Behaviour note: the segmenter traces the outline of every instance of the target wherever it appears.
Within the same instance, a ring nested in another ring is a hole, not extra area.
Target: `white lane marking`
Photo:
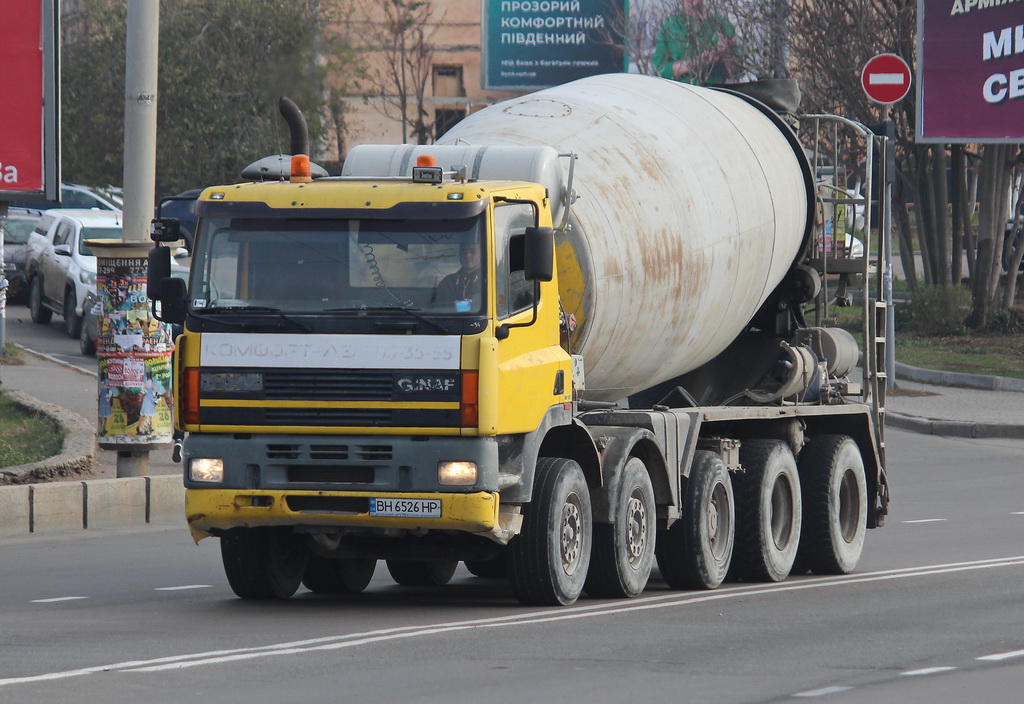
[[[853,687],[847,686],[833,686],[794,694],[793,697],[802,697],[806,698],[824,696],[844,692],[853,689]]]
[[[1024,656],[1024,650],[1016,650],[1007,652],[987,655],[976,658],[977,660],[995,662]]]
[[[693,595],[676,593],[633,599],[625,605],[617,602],[529,612],[505,616],[420,626],[405,626],[360,633],[346,634],[261,646],[192,653],[145,660],[124,662],[74,670],[14,678],[0,679],[0,686],[66,678],[108,671],[155,672],[272,656],[340,649],[373,643],[472,629],[530,625],[622,614],[631,612],[682,606],[746,597],[936,575],[1003,567],[1024,566],[1024,555],[975,561],[889,570],[853,575],[801,579],[788,582],[761,585],[732,587]]]
[[[168,587],[164,587],[154,588],[155,591],[175,591],[190,590],[212,588],[212,585],[200,584],[195,584],[193,585],[187,585]]]
[[[31,600],[31,603],[54,603],[68,601],[88,599],[90,597],[84,596],[67,596],[65,597],[48,598]]]
[[[1011,512],[1011,515],[1024,515],[1024,511],[1014,511],[1016,512]]]
[[[929,519],[923,519],[909,520],[901,521],[905,524],[917,524],[939,522],[944,522],[948,520],[944,518],[933,518]]]
[[[936,674],[956,670],[956,667],[948,666],[938,666],[936,667],[925,668],[914,670],[906,671],[899,673],[902,676],[920,676]]]

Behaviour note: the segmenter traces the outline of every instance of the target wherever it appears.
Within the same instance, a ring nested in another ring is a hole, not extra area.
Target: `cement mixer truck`
[[[177,343],[174,386],[176,422],[182,435],[187,522],[195,540],[217,537],[230,587],[243,599],[290,598],[301,585],[316,593],[347,594],[365,589],[380,561],[400,585],[444,585],[462,562],[473,575],[506,579],[522,604],[567,605],[581,597],[628,598],[642,593],[655,569],[672,589],[713,589],[727,579],[783,581],[792,571],[846,574],[858,565],[867,529],[883,525],[889,498],[884,462],[881,332],[876,308],[867,311],[864,363],[854,337],[819,314],[835,273],[837,247],[821,247],[822,222],[830,211],[819,183],[836,179],[838,167],[800,139],[781,107],[737,93],[624,74],[588,78],[494,105],[466,118],[434,145],[360,146],[350,152],[340,176],[312,176],[304,123],[293,103],[281,102],[292,131],[292,154],[262,159],[247,170],[250,181],[203,190],[189,283],[166,276],[175,222],[155,220],[149,285],[164,320],[184,325]]]

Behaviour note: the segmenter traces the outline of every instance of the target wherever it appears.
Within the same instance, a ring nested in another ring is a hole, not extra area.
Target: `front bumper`
[[[186,515],[193,538],[198,541],[214,533],[240,527],[291,526],[384,528],[412,530],[449,530],[481,534],[497,540],[503,532],[499,525],[499,497],[497,493],[481,492],[468,494],[388,492],[346,492],[206,488],[198,489],[186,489]],[[432,499],[441,501],[441,516],[436,518],[416,516],[371,516],[368,507],[370,498],[409,499]]]

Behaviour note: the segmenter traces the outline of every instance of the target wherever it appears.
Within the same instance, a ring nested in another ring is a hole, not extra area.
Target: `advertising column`
[[[171,327],[152,317],[149,300],[146,295],[148,245],[138,243],[127,243],[116,240],[90,240],[85,243],[98,255],[97,284],[102,312],[98,311],[99,338],[97,342],[98,372],[98,440],[101,448],[131,452],[152,450],[171,443],[173,434],[173,415],[171,377],[173,344]]]

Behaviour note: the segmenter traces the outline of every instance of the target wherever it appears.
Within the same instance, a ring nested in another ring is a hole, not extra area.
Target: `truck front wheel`
[[[659,534],[656,556],[663,577],[672,589],[714,589],[724,581],[730,567],[735,537],[735,511],[732,485],[728,470],[720,456],[714,452],[701,450],[696,452],[686,486],[682,517],[673,524],[670,529]]]
[[[644,590],[653,567],[656,536],[656,509],[652,484],[645,464],[638,457],[631,457],[626,464],[614,495],[614,522],[610,524],[598,524],[594,526],[594,543],[592,560],[585,588],[590,596],[610,598],[629,598],[637,596]]]
[[[796,558],[802,521],[800,482],[795,457],[787,444],[777,440],[745,440],[740,449],[740,460],[745,472],[737,476],[735,481],[737,524],[733,568],[737,575],[751,581],[782,581],[788,576]]]
[[[314,555],[310,555],[301,583],[312,592],[324,594],[354,594],[362,592],[369,584],[376,567],[376,559],[332,559]]]
[[[522,532],[510,541],[506,550],[508,574],[513,591],[521,603],[534,605],[569,605],[575,602],[582,592],[590,564],[592,541],[592,510],[588,486],[579,464],[572,460],[561,458],[540,458],[537,465],[533,499],[524,509]]]
[[[799,461],[801,487],[804,500],[802,535],[798,561],[817,574],[849,574],[855,569],[861,555],[866,532],[867,504],[865,469],[859,447],[851,437],[843,435],[822,435],[812,438],[802,450]]]
[[[388,571],[397,584],[405,586],[444,586],[451,580],[458,565],[458,560],[428,560],[422,561],[390,559],[386,561]]]
[[[269,528],[238,528],[228,531],[220,538],[222,561],[229,584],[236,595],[246,599],[287,599],[295,593],[303,577],[310,552],[301,539],[286,528]]]

